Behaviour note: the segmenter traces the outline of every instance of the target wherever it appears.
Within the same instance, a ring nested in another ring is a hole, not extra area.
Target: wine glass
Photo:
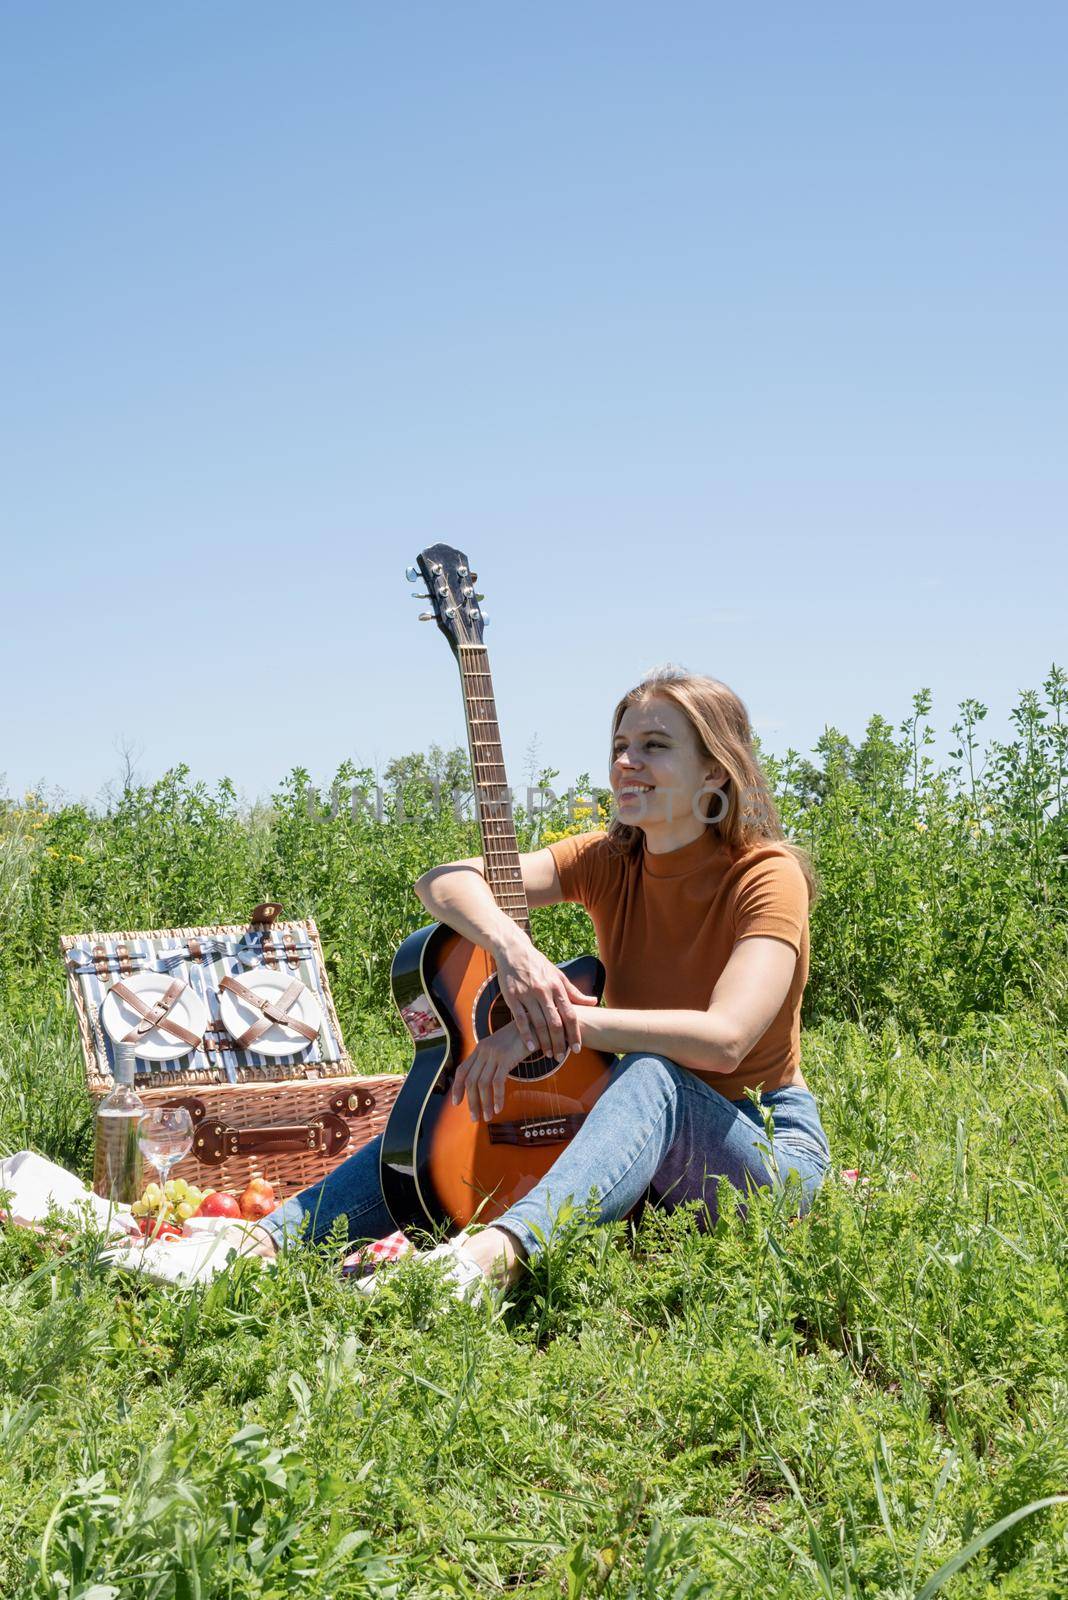
[[[158,1106],[150,1109],[141,1117],[139,1124],[139,1144],[143,1157],[159,1172],[161,1188],[165,1188],[171,1168],[193,1148],[193,1124],[189,1111],[183,1107]],[[158,1232],[165,1211],[161,1206],[154,1232]]]

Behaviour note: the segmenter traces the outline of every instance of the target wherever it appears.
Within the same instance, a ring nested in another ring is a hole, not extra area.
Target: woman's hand
[[[244,1241],[238,1250],[237,1254],[262,1257],[267,1260],[276,1260],[278,1251],[274,1237],[258,1224],[246,1228]]]
[[[521,935],[495,957],[500,987],[529,1054],[540,1048],[542,1054],[561,1060],[568,1049],[581,1049],[580,1023],[575,1007],[598,1005],[597,997],[583,994],[525,935]]]
[[[451,1103],[458,1106],[467,1094],[472,1120],[487,1120],[501,1110],[504,1102],[505,1082],[510,1072],[531,1053],[527,1049],[513,1020],[479,1042],[470,1056],[456,1068],[451,1089]]]

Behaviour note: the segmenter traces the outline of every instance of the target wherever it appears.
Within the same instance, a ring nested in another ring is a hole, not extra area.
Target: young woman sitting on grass
[[[441,1259],[461,1292],[509,1285],[543,1246],[563,1203],[588,1204],[597,1223],[625,1216],[645,1197],[668,1208],[698,1198],[714,1221],[721,1178],[741,1190],[780,1183],[795,1168],[805,1211],[829,1165],[829,1147],[800,1063],[800,1010],[809,967],[808,916],[813,880],[805,853],[788,842],[756,759],[746,707],[725,684],[671,668],[652,673],[622,698],[614,713],[610,778],[617,812],[607,830],[569,836],[520,857],[527,899],[532,908],[572,900],[590,912],[607,976],[603,1007],[580,992],[497,905],[482,875],[482,857],[448,863],[420,877],[414,888],[429,914],[492,953],[514,1021],[482,1041],[454,1075],[454,1103],[466,1095],[472,1116],[488,1119],[501,1110],[508,1073],[535,1047],[557,1056],[583,1045],[621,1054],[611,1081],[544,1179],[492,1224],[427,1253]],[[306,1237],[321,1239],[339,1215],[346,1216],[350,1241],[382,1237],[395,1227],[381,1195],[378,1138],[265,1219],[263,1253],[270,1254],[306,1222]],[[756,1088],[774,1126],[772,1158],[759,1109],[744,1092]]]

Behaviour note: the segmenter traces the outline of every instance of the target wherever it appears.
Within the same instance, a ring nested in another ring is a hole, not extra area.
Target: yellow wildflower
[[[543,846],[553,843],[570,836],[581,834],[588,830],[578,825],[573,825],[561,830],[546,829],[541,836],[541,842]]]

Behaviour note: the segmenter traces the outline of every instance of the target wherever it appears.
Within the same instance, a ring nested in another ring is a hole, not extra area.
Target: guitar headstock
[[[490,621],[481,611],[479,602],[484,598],[473,589],[478,574],[470,570],[465,553],[446,545],[440,544],[424,549],[417,558],[416,565],[407,569],[408,581],[415,583],[422,577],[426,584],[427,593],[417,597],[428,599],[434,609],[420,614],[420,620],[435,620],[456,653],[463,646],[480,646],[483,642],[483,631]]]

